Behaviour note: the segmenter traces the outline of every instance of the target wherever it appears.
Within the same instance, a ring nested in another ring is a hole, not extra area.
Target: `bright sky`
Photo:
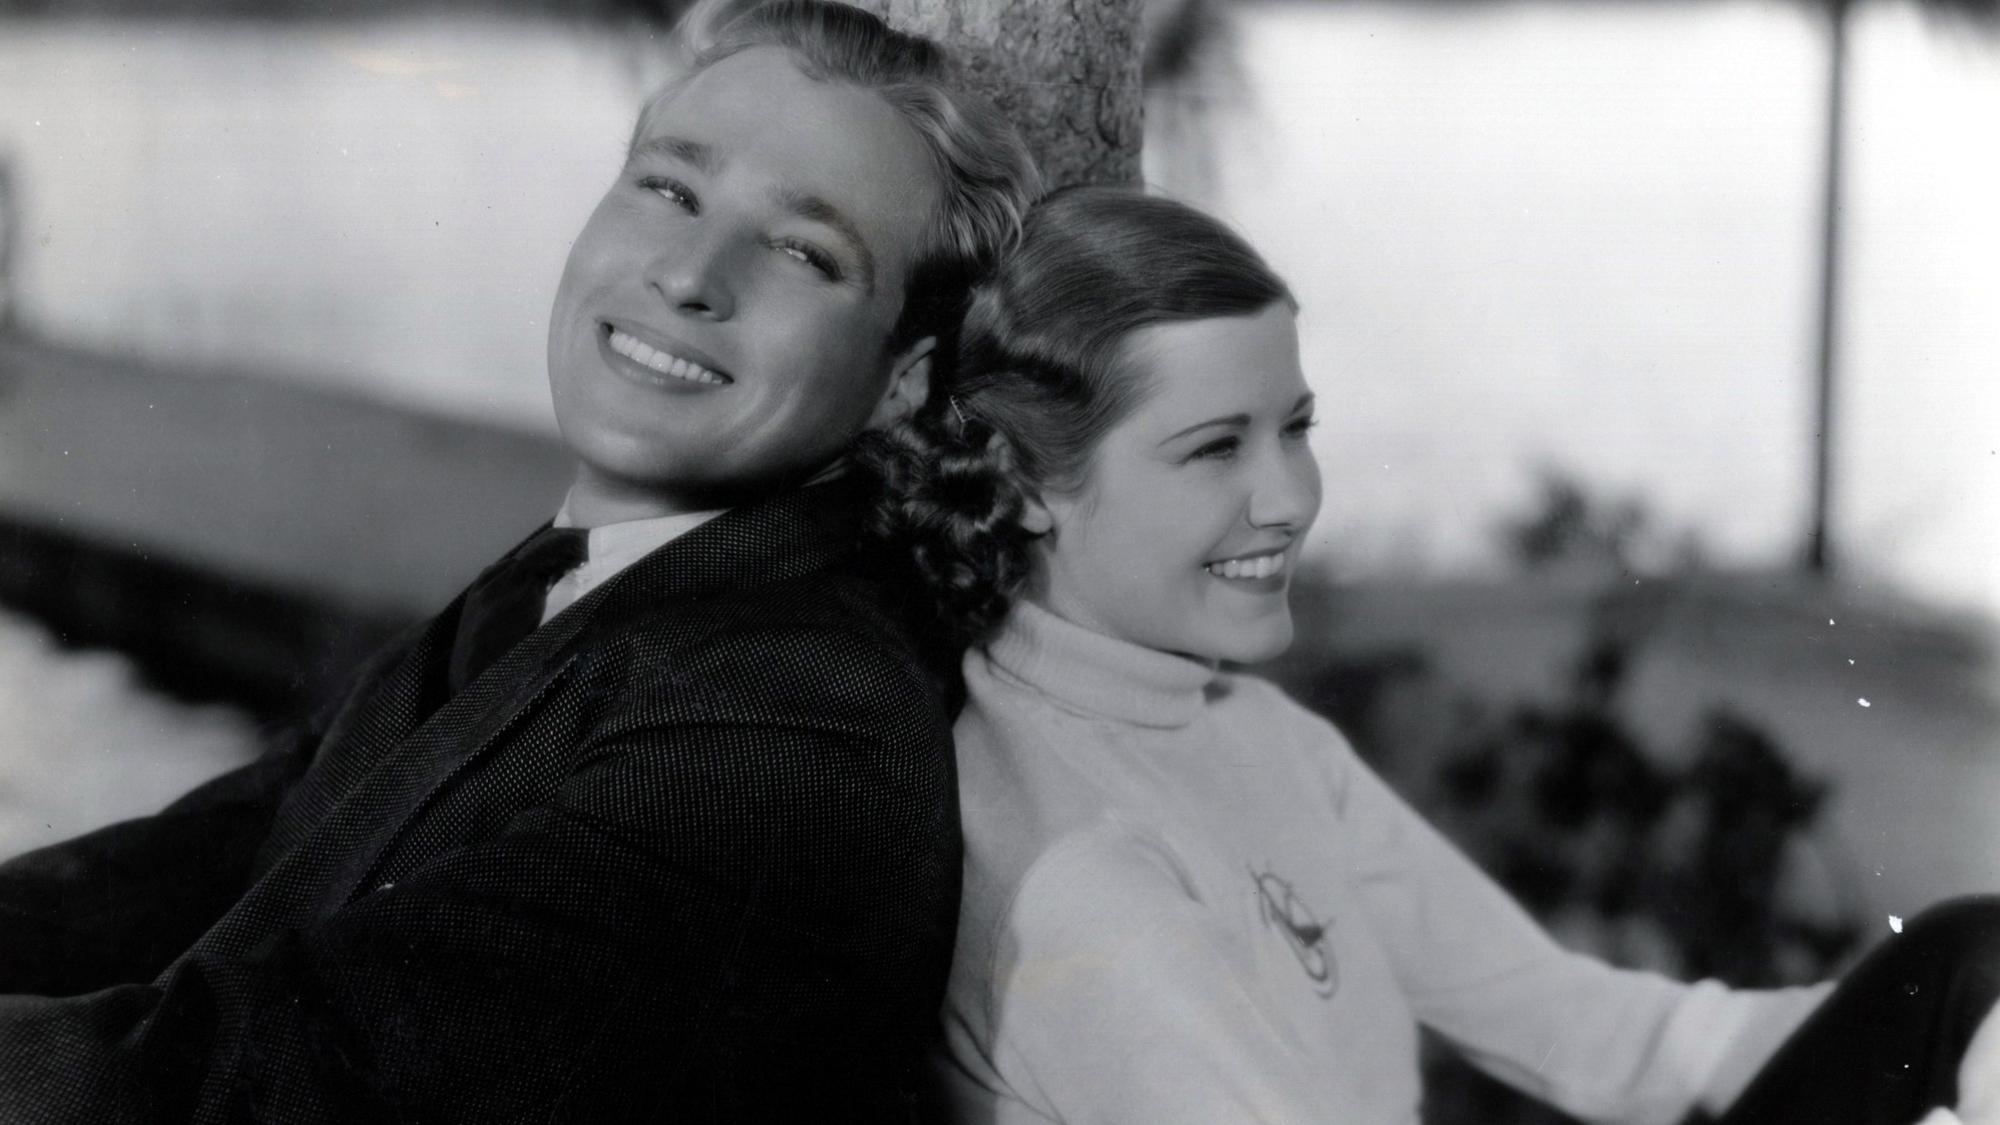
[[[1801,6],[1717,0],[1696,4],[1285,4],[1244,8],[1240,56],[1247,89],[1206,91],[1225,106],[1206,123],[1212,179],[1189,180],[1190,149],[1167,115],[1151,116],[1154,165],[1179,192],[1207,199],[1241,224],[1302,293],[1308,367],[1327,407],[1318,439],[1330,482],[1319,555],[1351,572],[1489,564],[1492,522],[1527,501],[1537,463],[1569,467],[1606,489],[1645,495],[1669,525],[1694,528],[1727,559],[1775,563],[1797,548],[1805,515],[1824,37]],[[13,161],[28,229],[17,250],[24,313],[57,337],[197,361],[221,359],[434,410],[545,430],[544,317],[569,240],[616,168],[638,92],[627,53],[542,26],[428,21],[290,26],[0,23],[0,150]],[[2000,144],[2000,39],[1941,31],[1901,6],[1865,10],[1856,28],[1847,336],[1838,532],[1851,560],[1929,597],[2000,607]]]
[[[1692,527],[1725,559],[1776,563],[1797,549],[1806,513],[1825,37],[1801,7],[1723,3],[1695,5],[1422,6],[1282,4],[1249,9],[1238,30],[1247,90],[1207,89],[1225,105],[1203,127],[1215,145],[1209,176],[1188,175],[1185,156],[1155,151],[1153,169],[1181,194],[1205,200],[1237,221],[1301,292],[1306,363],[1327,407],[1320,439],[1330,502],[1319,533],[1324,555],[1348,571],[1476,565],[1490,558],[1492,520],[1526,502],[1536,464],[1565,466],[1607,490],[1645,496],[1670,525]],[[1938,29],[1902,7],[1866,12],[1854,31],[1846,345],[1837,534],[1857,567],[1948,600],[2000,606],[2000,236],[2000,40]]]

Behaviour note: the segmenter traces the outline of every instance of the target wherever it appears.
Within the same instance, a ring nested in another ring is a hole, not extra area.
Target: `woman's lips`
[[[1261,581],[1282,576],[1287,570],[1287,552],[1281,548],[1276,550],[1249,554],[1211,561],[1205,564],[1205,569],[1215,577],[1233,580]]]

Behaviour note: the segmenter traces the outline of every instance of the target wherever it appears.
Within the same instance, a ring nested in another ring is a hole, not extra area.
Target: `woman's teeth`
[[[1238,578],[1257,579],[1268,578],[1284,569],[1285,553],[1278,553],[1247,558],[1230,559],[1206,564],[1206,569],[1213,575],[1224,578]]]
[[[617,330],[612,330],[609,339],[612,350],[654,371],[668,376],[693,382],[719,385],[729,382],[727,378],[690,361],[670,355]]]

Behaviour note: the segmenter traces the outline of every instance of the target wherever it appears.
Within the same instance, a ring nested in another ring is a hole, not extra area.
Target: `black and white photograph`
[[[2000,3],[1967,0],[0,0],[0,1123],[918,1122],[954,1125],[2000,1125]]]

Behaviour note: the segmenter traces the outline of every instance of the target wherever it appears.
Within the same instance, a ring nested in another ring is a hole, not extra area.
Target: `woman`
[[[1223,668],[1277,656],[1293,637],[1286,588],[1321,495],[1308,437],[1315,408],[1299,363],[1292,298],[1255,252],[1215,221],[1176,203],[1108,188],[1052,196],[1031,215],[1018,251],[973,298],[955,363],[893,449],[877,450],[889,495],[883,528],[911,550],[947,625],[966,644],[967,707],[956,729],[966,847],[965,897],[946,1018],[951,1093],[963,1122],[1413,1122],[1419,1113],[1418,1023],[1434,1028],[1489,1072],[1582,1118],[1654,1122],[1732,1110],[1731,1121],[1915,1121],[1938,1104],[1991,1114],[1999,1095],[2000,1030],[1965,1048],[2000,989],[2000,906],[1982,899],[1921,920],[1828,1000],[1828,987],[1748,993],[1619,970],[1565,951],[1362,765],[1338,732],[1264,682]]]

